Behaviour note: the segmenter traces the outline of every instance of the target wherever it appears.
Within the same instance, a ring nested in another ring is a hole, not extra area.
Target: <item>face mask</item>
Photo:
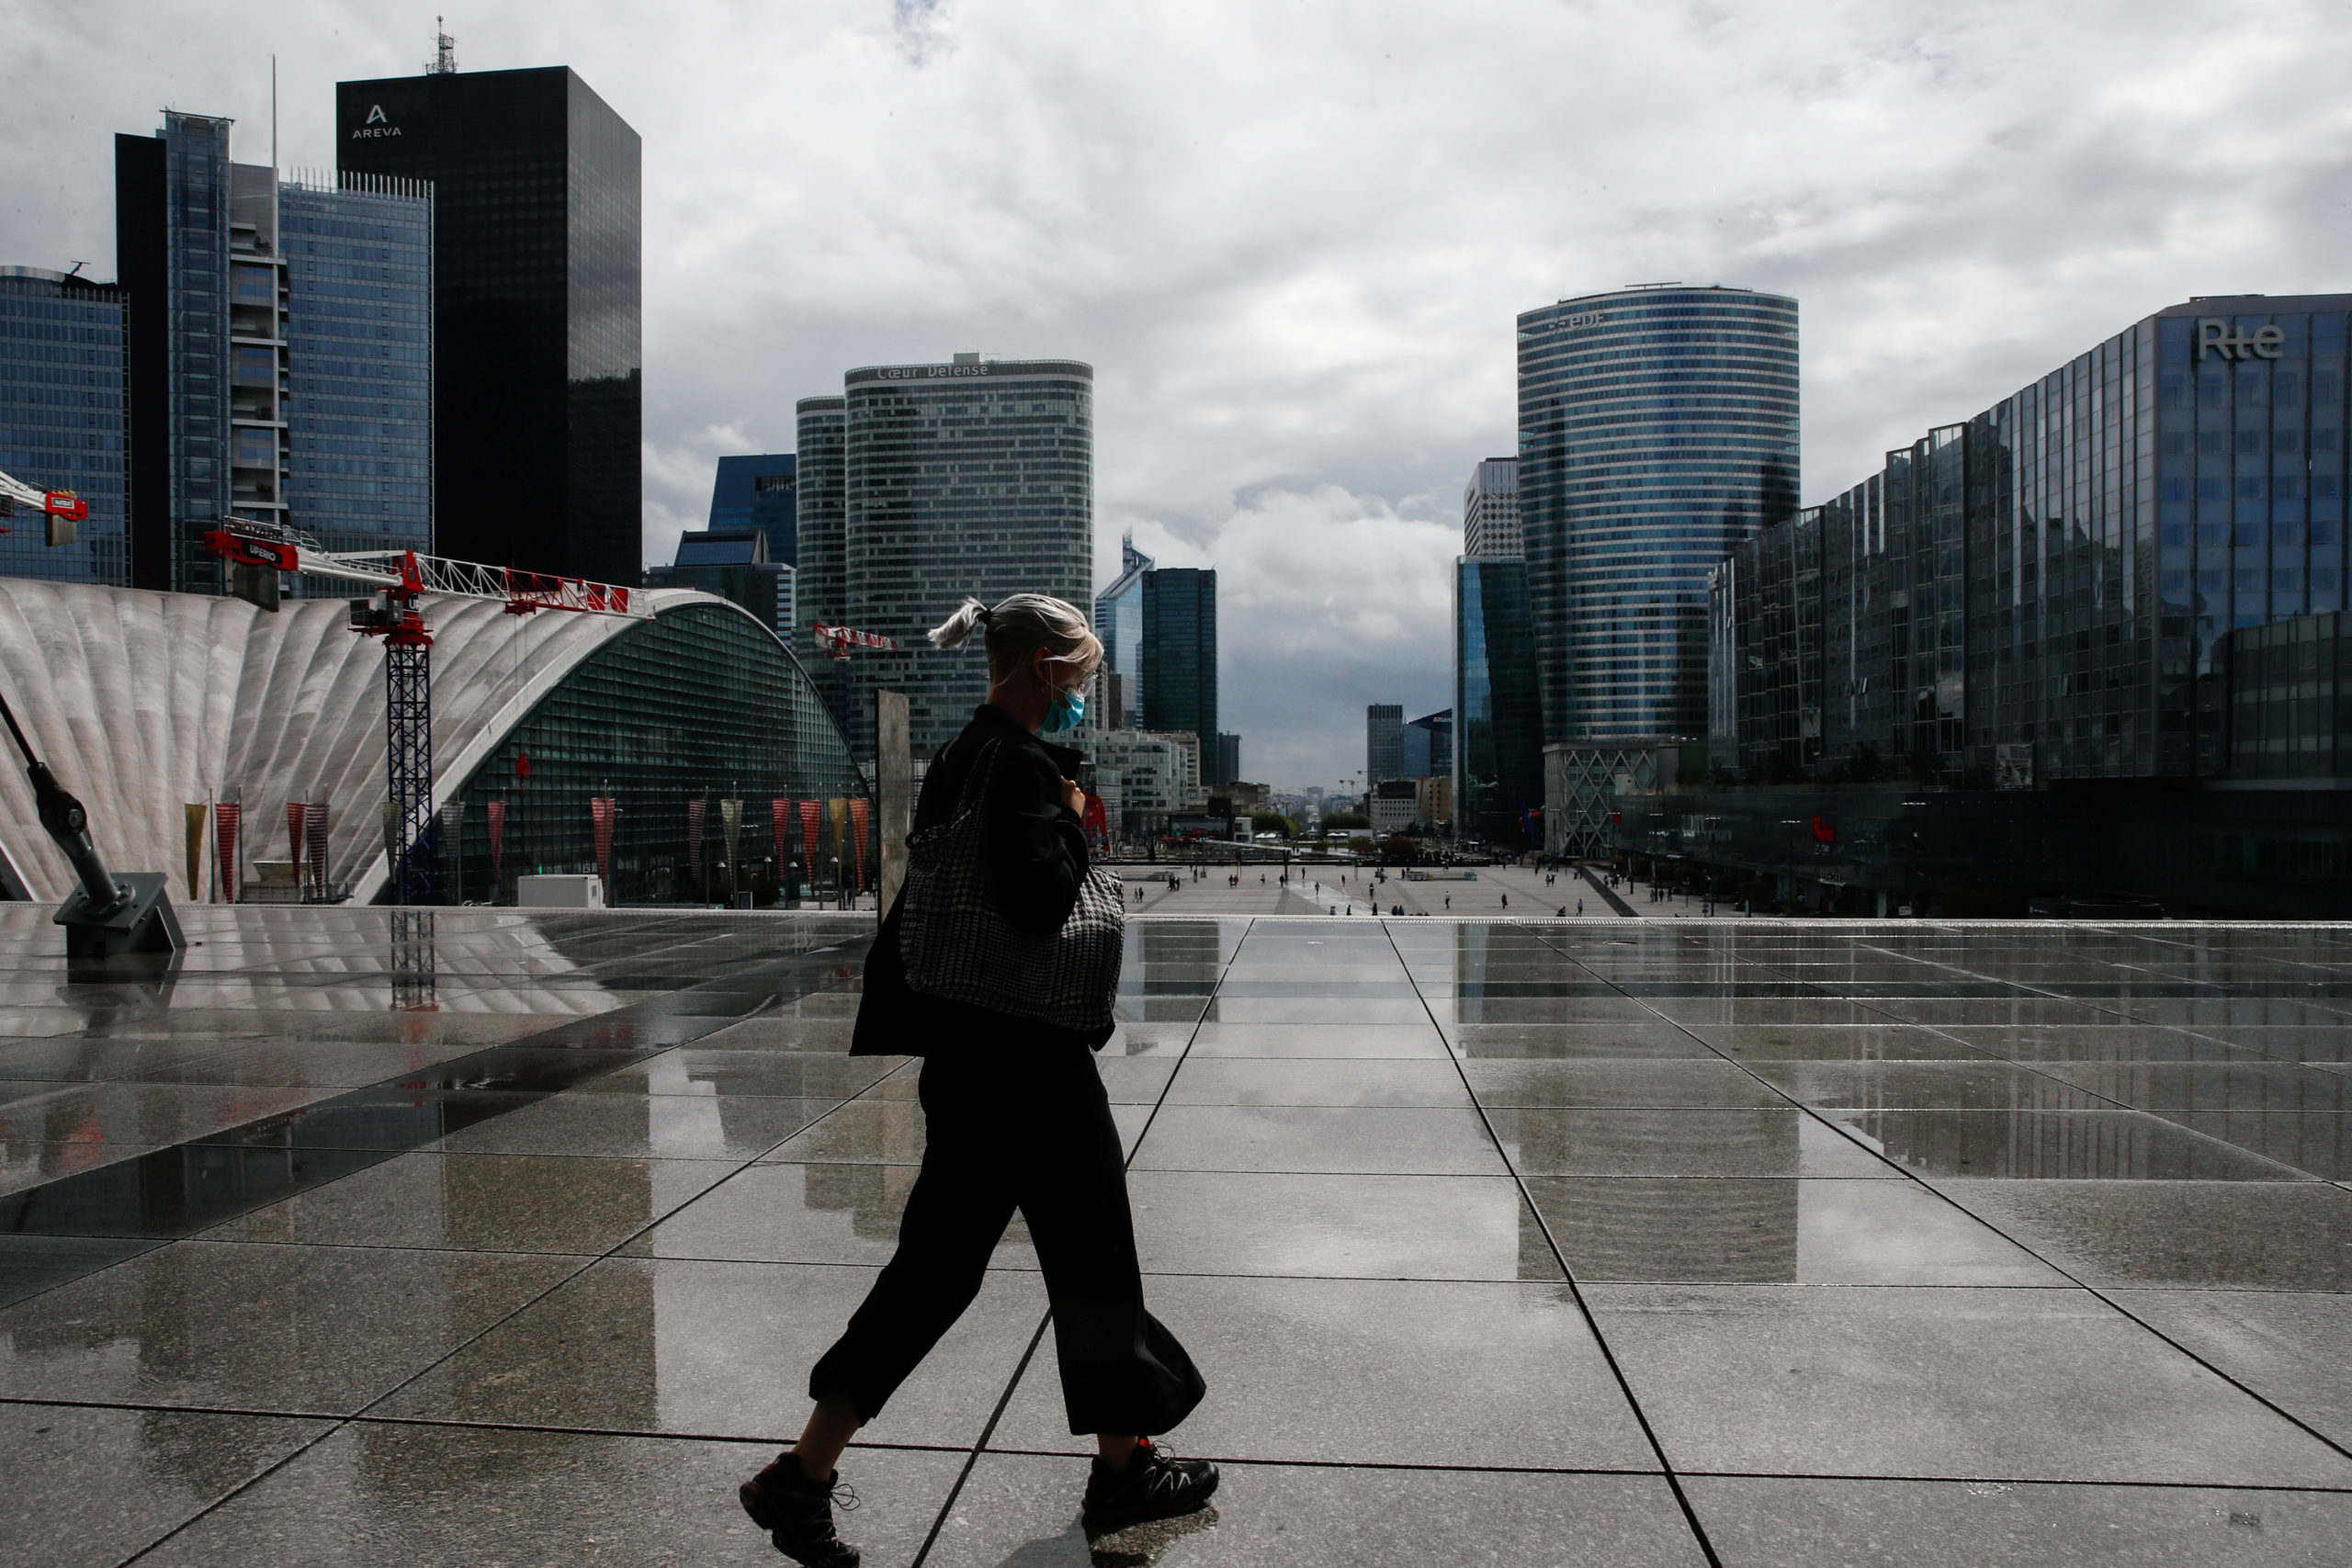
[[[1084,695],[1068,689],[1057,689],[1055,698],[1042,727],[1043,732],[1057,733],[1078,727],[1083,720],[1085,706]]]

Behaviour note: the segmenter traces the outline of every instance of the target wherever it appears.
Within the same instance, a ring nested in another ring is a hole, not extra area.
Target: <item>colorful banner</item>
[[[719,803],[722,838],[731,887],[739,855],[742,819],[743,802],[740,799],[722,799]]]
[[[305,816],[305,833],[309,847],[309,863],[313,887],[322,900],[328,893],[329,856],[329,830],[328,802],[307,802]]]
[[[686,807],[689,863],[691,871],[698,886],[701,880],[704,862],[704,841],[708,802],[703,796],[688,800]]]
[[[820,810],[820,803],[812,799],[799,802],[806,862],[806,874],[813,890],[817,876]]]
[[[865,796],[858,796],[848,801],[856,871],[856,886],[862,890],[866,886],[866,855],[870,804]]]
[[[236,903],[239,892],[237,846],[241,807],[239,803],[222,802],[215,805],[215,839],[219,863],[219,902]]]
[[[503,874],[503,832],[507,813],[507,803],[493,799],[486,804],[489,837],[489,850],[492,871],[492,897],[497,897]]]
[[[777,886],[781,890],[789,886],[791,829],[794,814],[792,801],[787,798],[773,798],[771,802],[774,836],[775,873]]]
[[[306,835],[304,830],[307,808],[305,802],[289,802],[286,807],[290,847],[290,856],[298,886],[302,886],[305,862]]]
[[[188,890],[187,897],[190,902],[200,900],[202,894],[202,864],[206,808],[203,802],[185,805],[186,845],[186,861]]]
[[[610,898],[611,869],[615,829],[616,800],[610,797],[591,797],[590,804],[594,846],[599,876],[606,887],[608,903]]]

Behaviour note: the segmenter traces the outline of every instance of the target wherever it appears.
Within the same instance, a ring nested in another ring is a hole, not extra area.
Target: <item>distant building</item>
[[[721,457],[718,461],[707,527],[716,531],[755,526],[765,535],[768,562],[797,568],[797,458],[795,453]]]
[[[1205,784],[1213,787],[1223,787],[1231,785],[1241,777],[1240,750],[1241,736],[1230,733],[1217,733],[1215,737],[1215,761]]]
[[[1144,728],[1166,732],[1189,732],[1199,738],[1214,769],[1213,749],[1218,729],[1216,572],[1210,569],[1150,569],[1142,577],[1141,713]]]
[[[341,82],[336,93],[337,165],[343,171],[429,181],[435,187],[435,482],[441,552],[469,559],[631,584],[641,568],[641,153],[639,135],[570,68],[553,67]]]
[[[1447,708],[1408,722],[1403,730],[1404,750],[1402,776],[1415,778],[1449,773],[1452,768],[1453,711]]]
[[[1199,810],[1206,804],[1199,781],[1199,749],[1194,736],[1133,729],[1102,730],[1089,725],[1073,734],[1072,742],[1092,763],[1095,793],[1104,801],[1106,817],[1116,832],[1148,835],[1166,830],[1171,815]]]
[[[1373,704],[1366,707],[1366,785],[1368,790],[1383,780],[1408,777],[1405,767],[1404,711],[1401,705]]]
[[[1518,479],[1519,462],[1515,457],[1484,459],[1476,467],[1464,494],[1464,555],[1475,558],[1516,558],[1524,555]]]
[[[1105,728],[1135,728],[1142,723],[1143,579],[1155,566],[1154,558],[1135,548],[1131,532],[1123,537],[1121,573],[1109,587],[1094,598],[1094,628],[1104,648],[1104,668],[1118,678],[1109,689],[1119,708],[1115,714],[1105,714]]]
[[[898,651],[859,652],[849,663],[848,724],[859,757],[873,755],[871,692],[885,688],[909,696],[911,745],[921,753],[933,753],[958,734],[986,694],[988,677],[982,649],[933,649],[925,637],[967,594],[993,604],[1016,592],[1039,592],[1084,606],[1092,590],[1092,368],[1066,360],[986,360],[977,354],[957,354],[951,363],[874,367],[852,370],[845,378],[840,615],[846,626],[896,639]],[[802,449],[805,481],[811,453]]]
[[[1452,778],[1443,774],[1415,779],[1417,793],[1416,813],[1418,820],[1430,827],[1452,823],[1454,818]]]
[[[121,288],[34,267],[0,266],[0,470],[40,490],[73,490],[89,508],[71,545],[50,546],[43,520],[20,512],[0,537],[0,574],[128,586],[128,441],[126,298]]]
[[[795,571],[789,565],[771,561],[766,555],[768,535],[759,527],[746,527],[684,533],[671,566],[646,568],[644,586],[694,589],[723,597],[744,607],[790,646],[795,624]]]
[[[802,399],[797,403],[796,505],[797,538],[797,624],[793,647],[814,674],[823,652],[815,643],[812,624],[844,625],[842,605],[846,590],[842,536],[846,425],[846,400],[839,395]],[[847,667],[817,676],[845,730],[847,727]]]
[[[1526,562],[1522,559],[1464,558],[1455,564],[1453,606],[1453,731],[1451,769],[1456,835],[1492,843],[1519,843],[1544,800],[1544,748]]]
[[[1420,792],[1417,780],[1400,779],[1385,780],[1369,793],[1367,816],[1374,837],[1384,837],[1399,833],[1418,820]]]

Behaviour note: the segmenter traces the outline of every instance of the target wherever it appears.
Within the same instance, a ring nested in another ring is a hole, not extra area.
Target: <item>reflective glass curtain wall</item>
[[[1575,299],[1519,316],[1520,503],[1547,741],[1568,743],[1705,734],[1708,571],[1753,531],[1794,514],[1798,482],[1798,321],[1794,299],[1735,288],[1654,286]]]
[[[786,566],[797,567],[797,461],[795,454],[721,456],[718,461],[707,527],[712,530],[757,527],[766,536],[766,560]]]
[[[1123,538],[1121,575],[1095,599],[1094,629],[1104,648],[1104,667],[1120,677],[1121,714],[1117,716],[1117,728],[1140,726],[1142,710],[1143,578],[1155,568],[1154,558],[1135,548],[1131,534]]]
[[[1190,732],[1200,739],[1204,770],[1216,773],[1215,744],[1218,725],[1216,572],[1212,569],[1153,569],[1142,574],[1141,639],[1142,728],[1161,733]],[[1203,782],[1221,784],[1231,781],[1211,777]]]
[[[1454,574],[1454,691],[1452,760],[1457,835],[1493,842],[1518,842],[1522,813],[1544,804],[1543,738],[1525,560],[1517,558],[1457,558]]]
[[[0,470],[39,489],[75,491],[89,510],[72,547],[49,547],[42,520],[20,511],[0,540],[0,574],[128,587],[128,441],[126,300],[123,289],[40,269],[0,267]]]
[[[811,628],[814,624],[842,625],[845,587],[842,540],[846,404],[840,395],[799,400],[797,409],[796,503],[798,559],[796,577],[796,626],[789,643],[815,681],[844,733],[848,728],[849,675],[847,664],[829,659],[817,646]]]

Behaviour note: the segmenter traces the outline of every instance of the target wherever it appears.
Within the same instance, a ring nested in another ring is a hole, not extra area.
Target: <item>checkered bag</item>
[[[1081,882],[1074,907],[1057,932],[1039,934],[1019,929],[1005,918],[990,886],[985,806],[1003,741],[992,741],[972,768],[949,821],[910,836],[907,872],[900,901],[900,943],[909,988],[923,994],[1079,1032],[1110,1025],[1123,956],[1125,910],[1123,886],[1110,872],[1091,867]]]

